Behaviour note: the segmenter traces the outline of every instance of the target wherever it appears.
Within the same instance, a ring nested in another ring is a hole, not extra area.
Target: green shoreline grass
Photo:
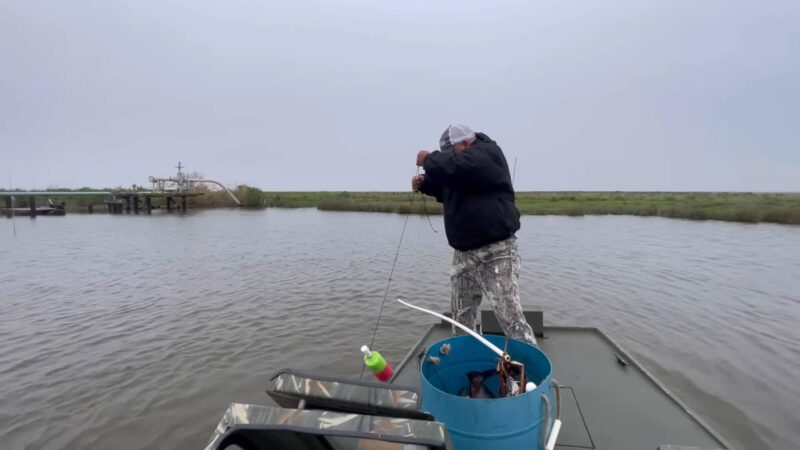
[[[620,215],[653,216],[699,220],[716,220],[751,223],[765,222],[784,224],[800,224],[800,193],[653,192],[518,192],[515,201],[522,215],[565,215],[572,216],[595,215]],[[256,188],[242,185],[233,191],[245,207],[316,208],[323,210],[377,212],[407,214],[442,214],[442,206],[431,197],[412,196],[411,192],[264,192]],[[94,204],[96,213],[105,211],[105,196],[66,196],[53,199],[66,202],[68,212],[86,212],[88,204]],[[206,208],[234,206],[226,193],[218,191],[205,191],[205,195],[188,199],[189,208]],[[19,206],[25,205],[25,199],[19,199]]]
[[[621,215],[654,216],[700,220],[717,220],[752,223],[765,222],[785,224],[800,224],[800,193],[727,193],[697,192],[518,192],[516,196],[517,207],[522,215],[565,215],[572,216],[595,215]],[[412,200],[411,192],[264,192],[261,206],[274,207],[316,207],[322,210],[384,212],[406,214],[442,214],[442,206],[431,197],[425,196],[425,202],[419,194]]]

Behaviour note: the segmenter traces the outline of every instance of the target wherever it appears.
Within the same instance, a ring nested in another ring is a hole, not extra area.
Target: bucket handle
[[[552,428],[549,427],[550,419],[550,402],[548,397],[544,393],[541,397],[545,407],[545,420],[543,423],[541,437],[541,448],[544,450],[553,450],[561,427],[560,415],[561,411],[560,387],[554,378],[552,381],[552,385],[555,391],[556,399],[556,416]],[[550,432],[548,437],[548,428],[550,428]]]
[[[556,380],[552,378],[551,382],[553,387],[555,391],[556,399],[556,419],[560,419],[561,407],[561,401],[560,386]]]

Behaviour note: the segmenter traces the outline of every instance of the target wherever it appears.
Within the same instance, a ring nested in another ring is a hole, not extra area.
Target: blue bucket
[[[460,396],[464,389],[469,393],[469,381],[466,374],[471,371],[479,372],[497,367],[498,356],[472,336],[456,336],[437,342],[428,348],[421,367],[422,410],[431,414],[446,425],[456,450],[514,448],[542,450],[542,427],[549,431],[555,417],[556,409],[551,385],[552,375],[552,365],[548,357],[538,348],[514,339],[509,340],[508,353],[513,360],[524,364],[527,378],[538,386],[534,390],[513,397],[495,398],[472,398]],[[499,389],[499,377],[495,375],[487,378],[485,385],[496,397]],[[487,340],[502,349],[506,340],[504,336],[484,335]],[[446,343],[452,347],[447,355],[441,354],[440,349]],[[440,363],[435,365],[428,360],[429,355],[440,359]],[[550,410],[548,415],[547,408],[548,403]]]

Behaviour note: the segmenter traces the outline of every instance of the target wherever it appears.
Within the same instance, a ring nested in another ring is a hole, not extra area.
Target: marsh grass
[[[595,215],[619,215],[656,216],[697,220],[716,220],[751,223],[766,222],[786,224],[800,224],[800,193],[654,192],[517,192],[516,204],[522,215],[565,215],[572,216]],[[422,195],[402,192],[264,192],[257,188],[241,184],[234,191],[244,207],[317,208],[322,210],[378,212],[406,214],[442,214],[443,208],[434,198],[426,196],[423,204]],[[201,186],[198,190],[205,195],[188,199],[190,208],[230,207],[235,205],[224,191],[213,191]],[[86,212],[88,204],[95,204],[95,212],[102,212],[106,196],[78,195],[54,198],[66,202],[69,212]],[[19,198],[17,202],[19,206],[26,204],[26,198]]]
[[[595,215],[620,215],[657,216],[698,220],[718,220],[753,223],[764,222],[791,224],[800,224],[800,193],[718,193],[696,192],[518,192],[515,202],[522,215],[567,215],[572,216]],[[431,197],[426,197],[424,205],[419,195],[411,202],[412,194],[401,192],[290,192],[268,193],[263,194],[267,201],[265,206],[292,207],[316,207],[323,210],[442,214],[442,206]]]
[[[718,220],[754,223],[765,222],[792,224],[800,224],[800,193],[719,193],[697,192],[677,193],[669,192],[522,192],[517,194],[517,205],[522,214],[553,215],[592,215],[601,214],[655,216],[701,220]]]
[[[517,207],[522,215],[565,215],[572,216],[595,215],[617,215],[656,216],[697,220],[717,220],[752,223],[765,222],[788,224],[800,224],[800,193],[740,193],[680,192],[518,192],[516,198]],[[240,186],[234,191],[246,207],[317,208],[322,210],[376,212],[407,214],[442,214],[443,208],[434,198],[426,196],[424,204],[420,195],[404,192],[263,192],[250,186]],[[196,198],[196,207],[232,206],[232,202],[224,192],[206,190],[206,195]]]

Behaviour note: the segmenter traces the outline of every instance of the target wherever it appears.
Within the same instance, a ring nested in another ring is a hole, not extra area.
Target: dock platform
[[[153,199],[164,199],[167,212],[175,210],[186,212],[186,199],[192,197],[196,197],[204,195],[204,193],[172,192],[118,192],[113,194],[113,198],[107,201],[108,212],[112,214],[132,213],[137,214],[143,212],[147,214],[151,214],[154,208],[153,203]]]

